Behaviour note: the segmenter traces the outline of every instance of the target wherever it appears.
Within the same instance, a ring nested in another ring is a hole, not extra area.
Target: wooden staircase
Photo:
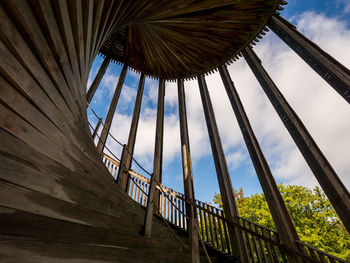
[[[190,254],[182,247],[162,220],[154,216],[152,238],[146,238],[141,234],[144,214],[144,209],[130,198],[115,185],[115,191],[120,200],[118,207],[112,214],[101,211],[94,211],[90,209],[83,209],[72,206],[62,205],[65,213],[71,215],[71,219],[61,219],[4,207],[0,207],[0,262],[101,262],[191,262]],[[211,250],[210,254],[212,262],[233,262],[221,254]],[[174,229],[185,244],[187,240],[186,234]],[[201,262],[207,262],[202,252]]]

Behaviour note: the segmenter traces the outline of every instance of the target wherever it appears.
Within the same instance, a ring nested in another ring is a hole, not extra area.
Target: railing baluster
[[[205,209],[205,205],[203,202],[202,205],[204,213],[204,218],[205,230],[207,238],[207,242],[210,243],[209,232],[208,223],[208,219],[207,210]]]
[[[178,219],[179,211],[176,209],[174,209],[175,219],[175,225],[178,226]],[[175,205],[177,205],[178,201],[178,199],[177,195],[175,195],[174,200]]]
[[[185,205],[185,201],[184,197],[181,201],[182,210],[182,212],[183,210],[186,215]],[[184,230],[185,228],[185,230],[189,229],[186,227],[188,227],[187,225],[187,221],[185,217],[183,217]]]
[[[214,217],[213,215],[213,220],[214,228],[216,239],[216,247],[218,248],[220,247],[219,240],[218,231],[219,233],[218,229],[219,225],[218,225],[219,223],[218,216],[215,211],[217,209],[213,207],[212,206],[212,210]]]
[[[141,182],[141,191],[142,189],[141,193],[140,204],[142,205],[143,204],[144,196],[144,189],[145,191],[144,186],[145,183],[142,181]]]
[[[134,189],[134,182],[132,179],[130,182],[129,196],[132,198],[132,194]],[[133,179],[132,175],[129,175],[131,179],[132,177]]]
[[[174,202],[173,192],[171,190],[170,194],[171,206],[170,212],[171,210],[171,223],[173,223],[174,225],[175,221],[175,210],[176,210],[173,204]]]
[[[255,252],[259,263],[262,263],[261,257],[258,249],[255,235],[251,234],[253,242]],[[253,231],[251,224],[252,223],[248,221],[248,225],[250,230]]]
[[[244,229],[244,233],[246,238],[246,242],[248,245],[248,249],[250,253],[252,261],[253,262],[255,262],[254,256],[254,252],[251,244],[251,240],[249,236],[249,233]],[[248,228],[247,227],[246,224],[246,220],[242,219],[240,220],[242,220],[242,224],[244,228]]]
[[[270,262],[273,263],[274,261],[273,257],[269,243],[265,240],[264,239],[265,248],[266,248],[269,259]],[[265,233],[267,230],[263,228],[261,228],[261,232],[264,237],[266,237]]]
[[[280,246],[278,246],[278,250],[280,254],[280,258],[281,257],[283,262],[286,263],[288,262],[286,253],[284,249],[284,247]],[[279,241],[278,233],[274,232],[273,233],[275,237],[276,238],[274,239]]]
[[[219,247],[217,232],[216,222],[216,218],[213,207],[210,204],[209,207],[208,206],[211,216],[210,215],[211,219],[210,225],[211,223],[212,225],[211,231],[212,230],[213,241],[212,241],[214,246],[217,247]]]
[[[170,191],[171,190],[167,189],[167,209],[168,217],[168,221],[171,222],[171,206],[170,197],[171,199]]]
[[[110,169],[110,173],[113,177],[113,169],[115,165],[112,163],[111,164]]]
[[[312,249],[308,247],[308,250],[310,254],[311,258],[317,262],[318,260],[316,255],[314,251],[313,249],[312,251]]]
[[[226,242],[227,252],[230,254],[232,254],[231,246],[228,233],[228,230],[226,218],[225,219],[224,214],[222,210],[221,211],[221,215],[223,219],[223,223],[225,238]]]
[[[116,178],[118,166],[116,164],[114,168],[114,173],[112,175],[115,180],[118,178]]]
[[[202,235],[202,239],[205,240],[204,227],[204,220],[203,209],[201,208],[200,201],[197,201],[197,205],[199,212],[200,222]]]
[[[210,211],[209,205],[207,204],[205,204],[206,209],[207,213],[208,223],[208,229],[210,238],[210,242],[213,246],[214,244],[213,230],[212,228],[213,226],[212,221],[212,217]]]
[[[258,245],[260,249],[261,255],[262,257],[264,262],[267,262],[266,254],[263,246],[262,241],[260,237],[258,237]],[[255,224],[253,224],[255,232],[258,234],[260,234],[258,228],[259,227]]]
[[[132,199],[135,200],[136,200],[136,196],[137,190],[138,189],[137,186],[137,181],[138,179],[134,177],[135,187],[134,186],[134,191]]]
[[[163,217],[166,218],[166,196],[165,192],[162,193],[163,203]]]
[[[224,251],[225,251],[224,243],[223,228],[222,230],[223,226],[223,221],[221,217],[220,218],[219,210],[216,208],[215,207],[216,213],[218,216],[218,225],[220,238],[221,246],[221,250]]]
[[[273,256],[276,263],[279,263],[280,262],[276,248],[276,247],[275,245],[271,243],[272,250],[273,252]],[[268,231],[268,235],[271,240],[273,240],[271,233],[271,231]]]
[[[324,254],[317,251],[317,253],[319,257],[321,263],[327,263],[326,259],[325,258]]]
[[[144,190],[146,194],[145,195],[143,202],[143,206],[145,207],[147,202],[148,189],[149,183],[146,181],[144,185],[145,185],[145,186]]]
[[[177,199],[177,205],[180,210],[182,213],[179,213],[178,226],[183,228],[182,225],[182,218],[184,217],[185,213],[185,212],[181,206],[181,200],[179,199]]]

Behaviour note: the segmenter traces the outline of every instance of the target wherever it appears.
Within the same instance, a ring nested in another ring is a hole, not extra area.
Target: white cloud
[[[257,46],[256,51],[261,59],[264,66],[303,122],[346,186],[350,187],[350,178],[346,175],[350,174],[350,126],[348,118],[350,111],[349,105],[322,79],[303,61],[281,41],[269,35]],[[245,62],[240,61],[230,67],[231,76],[235,82],[252,123],[254,129],[276,177],[286,182],[311,186],[315,185],[316,181],[288,133],[277,116]],[[345,23],[309,12],[295,18],[298,29],[322,48],[348,67],[350,66],[350,30],[346,28]]]
[[[348,0],[336,0],[337,6],[337,8],[340,4],[340,6],[343,5],[343,7],[342,12],[346,14],[349,13],[350,13],[350,1]]]
[[[349,160],[350,152],[350,125],[349,121],[350,111],[349,105],[322,79],[303,61],[281,41],[270,32],[255,49],[261,59],[264,66],[305,125],[346,186],[350,189],[350,164]],[[259,142],[277,180],[288,183],[305,185],[311,187],[317,184],[316,180],[256,79],[244,60],[240,60],[229,67],[229,71],[239,93]],[[211,75],[206,78],[227,160],[231,171],[247,163],[248,157],[242,136],[222,83],[220,76],[216,73]],[[300,31],[346,66],[350,68],[350,30],[344,22],[318,14],[307,12],[294,18]],[[158,81],[146,77],[145,90],[136,143],[135,156],[147,169],[152,170],[155,133],[156,112],[158,93]],[[210,146],[197,81],[185,81],[185,89],[191,152],[194,165],[203,158],[211,154]],[[177,104],[177,89],[175,83],[166,83],[166,107],[174,107],[173,111],[165,116],[164,159],[165,165],[180,156],[180,143]],[[112,133],[126,143],[130,124],[131,116],[117,114],[112,126]],[[118,77],[107,75],[103,85],[114,89]],[[136,91],[130,89],[127,100],[131,100],[135,95]]]
[[[232,168],[230,169],[234,169],[236,168],[243,162],[247,159],[247,155],[245,154],[241,151],[235,151],[237,152],[233,152],[227,155],[226,156],[227,164]]]

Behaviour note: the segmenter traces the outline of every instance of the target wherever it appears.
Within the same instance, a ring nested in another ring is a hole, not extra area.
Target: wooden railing
[[[251,262],[287,262],[287,257],[286,252],[284,247],[279,240],[278,233],[239,217],[238,221],[240,228],[242,232],[245,245],[244,248],[247,252]]]
[[[304,251],[304,255],[306,255],[306,257],[302,257],[308,262],[312,262],[331,263],[348,263],[348,262],[339,258],[329,254],[316,248],[306,244],[300,241],[296,241],[297,244],[301,251]]]
[[[280,242],[278,233],[239,217],[237,217],[233,227],[237,227],[243,236],[245,253],[248,257],[248,261],[252,263],[281,263],[288,262],[287,252],[285,246]],[[209,204],[195,200],[195,205],[200,234],[203,241],[218,250],[229,255],[233,255],[233,253],[228,230],[230,226],[224,215],[223,210]],[[170,223],[186,231],[187,227],[185,200],[185,195],[163,185],[157,186],[159,197],[159,214]],[[128,193],[131,198],[142,206],[146,207],[150,183],[150,178],[131,170],[129,172],[129,182]],[[325,263],[345,263],[347,262],[299,241],[295,241],[300,249],[299,251],[287,251],[292,255],[300,257],[304,262]],[[106,154],[103,154],[102,158],[107,168],[116,181],[119,168],[119,162]]]
[[[224,216],[224,214],[222,210],[203,202],[196,200],[195,202],[198,221],[199,226],[201,233],[201,235],[204,241],[209,244],[213,247],[226,253],[232,255],[232,250],[231,243],[229,239],[228,226],[227,221]]]

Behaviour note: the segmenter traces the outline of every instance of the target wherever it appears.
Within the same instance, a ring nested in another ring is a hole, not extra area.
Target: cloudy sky
[[[299,116],[347,188],[350,189],[350,106],[334,90],[305,64],[300,58],[270,31],[254,49],[262,61],[263,65],[283,94]],[[244,58],[229,66],[229,71],[237,89],[257,137],[277,182],[314,187],[317,182],[262,89],[244,60]],[[290,2],[281,14],[295,25],[305,35],[350,69],[350,0],[314,1],[296,0]],[[247,196],[261,191],[261,189],[219,74],[215,73],[206,78],[231,176],[233,187],[237,188],[242,187]],[[216,174],[211,152],[197,81],[185,82],[186,100],[196,199],[211,202],[215,192],[219,192]],[[177,98],[177,88],[175,83],[166,83],[164,148],[163,155],[163,183],[183,193],[183,188]],[[150,171],[152,172],[155,131],[158,80],[146,79],[137,139],[135,149],[135,158]],[[129,70],[126,79],[112,124],[111,132],[121,143],[126,143],[139,79],[139,74]],[[94,97],[91,105],[101,117],[105,118],[121,69],[119,65],[111,63],[108,68]],[[97,56],[92,68],[88,86],[94,78],[103,59]],[[108,140],[107,145],[119,157],[122,149],[112,140]],[[89,110],[88,119],[94,126],[97,120]]]

